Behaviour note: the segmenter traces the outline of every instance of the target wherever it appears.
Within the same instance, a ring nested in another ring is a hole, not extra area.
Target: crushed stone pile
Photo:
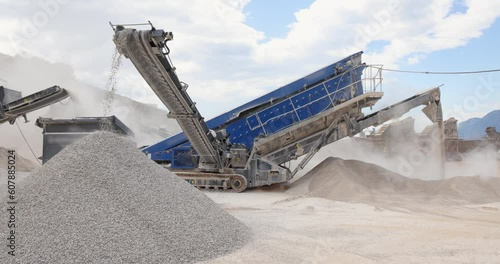
[[[53,158],[27,179],[18,184],[18,246],[16,260],[20,263],[190,263],[225,255],[243,246],[251,235],[249,229],[242,223],[224,211],[203,193],[149,159],[129,140],[108,132],[97,132],[66,148]]]
[[[435,180],[429,181],[407,178],[376,165],[356,160],[346,160],[330,157],[325,160],[305,175],[293,183],[288,191],[293,194],[306,195],[340,201],[357,202],[373,202],[391,197],[408,197],[431,201],[436,200],[452,203],[487,203],[500,201],[500,178],[462,177],[455,177],[444,180]]]

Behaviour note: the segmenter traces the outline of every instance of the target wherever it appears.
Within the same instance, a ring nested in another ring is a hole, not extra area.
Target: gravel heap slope
[[[224,211],[203,193],[150,160],[136,148],[133,142],[111,133],[98,132],[87,137],[63,150],[32,175],[18,185],[18,229],[19,234],[16,260],[22,263],[188,263],[209,259],[230,253],[243,246],[251,235],[249,229],[242,223]]]
[[[376,165],[356,160],[347,160],[329,157],[301,178],[292,184],[289,192],[297,194],[342,201],[367,203],[386,200],[390,197],[413,198],[451,203],[487,203],[500,201],[500,178],[496,177],[491,178],[471,177],[455,177],[448,179],[427,181],[416,179],[407,178]]]
[[[22,157],[16,150],[15,155],[15,159],[16,171],[19,172],[30,172],[40,168],[39,164],[26,158]],[[5,169],[6,171],[8,164],[7,165],[8,155],[9,157],[8,151],[11,149],[5,149],[7,148],[0,147],[0,169]]]

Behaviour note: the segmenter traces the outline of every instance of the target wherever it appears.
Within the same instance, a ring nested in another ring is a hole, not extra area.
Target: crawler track
[[[240,192],[244,191],[248,187],[248,183],[245,177],[241,175],[237,174],[223,174],[209,173],[187,172],[174,171],[175,174],[188,182],[194,186],[200,189],[210,190],[229,191]]]

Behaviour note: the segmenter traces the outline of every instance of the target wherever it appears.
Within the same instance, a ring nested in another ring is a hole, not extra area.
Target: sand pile
[[[18,153],[20,152],[16,152],[15,154],[16,158],[16,171],[29,172],[33,171],[40,167],[40,165],[39,164],[35,162],[25,158]],[[0,148],[0,168],[3,169],[7,169],[7,165],[8,149],[1,147]]]
[[[308,173],[292,184],[289,192],[293,193],[342,201],[357,202],[371,202],[385,199],[389,196],[393,196],[417,198],[425,200],[436,200],[452,202],[486,203],[500,201],[500,178],[460,177],[456,177],[444,180],[426,181],[415,179],[407,178],[376,165],[354,160],[344,160],[337,158],[328,158],[321,163]]]
[[[48,162],[39,170],[18,185],[18,246],[16,260],[22,263],[184,263],[213,258],[233,251],[241,247],[250,237],[248,228],[236,219],[221,209],[208,197],[187,183],[151,161],[136,148],[133,142],[110,133],[100,132],[86,137],[80,141],[66,148]]]

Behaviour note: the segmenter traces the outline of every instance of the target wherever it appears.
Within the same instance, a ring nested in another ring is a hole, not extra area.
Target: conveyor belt
[[[393,119],[400,117],[416,107],[424,105],[429,107],[422,110],[429,118],[433,122],[438,122],[435,115],[442,115],[441,111],[440,98],[440,88],[436,87],[426,91],[422,92],[404,100],[385,108],[364,117],[356,121],[356,131],[360,132],[360,131],[371,126],[377,126]],[[432,108],[434,105],[440,110]],[[442,119],[442,116],[438,117]]]
[[[159,98],[170,111],[172,116],[176,119],[197,153],[200,157],[201,168],[210,169],[220,169],[221,165],[219,156],[212,143],[214,139],[194,104],[186,92],[187,85],[181,84],[175,72],[175,68],[171,64],[164,52],[166,48],[165,42],[172,37],[171,33],[164,32],[163,30],[143,30],[139,31],[134,29],[125,28],[118,26],[115,32],[114,41],[120,53],[130,59],[139,72]]]
[[[67,91],[58,86],[53,86],[41,91],[22,98],[18,100],[9,103],[5,105],[0,105],[1,109],[0,110],[0,124],[8,121],[12,122],[18,117],[47,106],[62,100],[69,96]]]

